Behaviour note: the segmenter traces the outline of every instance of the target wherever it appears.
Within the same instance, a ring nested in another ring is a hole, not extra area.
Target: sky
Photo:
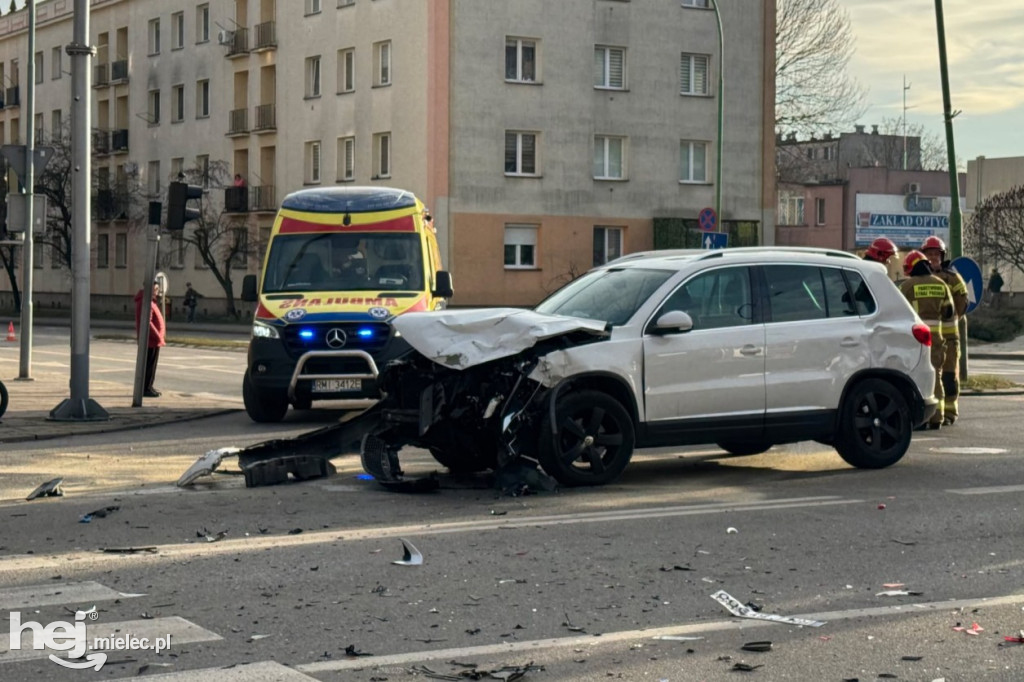
[[[959,166],[982,155],[991,158],[1024,156],[1024,8],[1019,0],[942,0],[952,109],[962,111],[954,119],[954,145]],[[867,109],[860,122],[868,125],[903,116],[903,82],[910,84],[906,100],[908,125],[918,123],[944,140],[943,109],[934,0],[837,0],[848,11],[857,48],[847,70],[867,90]]]

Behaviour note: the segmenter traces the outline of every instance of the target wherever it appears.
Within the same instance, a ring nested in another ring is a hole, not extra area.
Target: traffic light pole
[[[24,183],[26,198],[23,257],[23,291],[21,315],[21,338],[18,380],[32,380],[31,373],[33,316],[34,274],[34,206],[35,98],[35,35],[36,13],[35,2],[28,2],[28,43],[26,108],[25,126],[26,130],[25,165]]]

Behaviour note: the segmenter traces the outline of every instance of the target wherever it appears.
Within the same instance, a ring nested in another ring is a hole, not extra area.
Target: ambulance
[[[441,268],[440,252],[433,227],[424,219],[425,205],[407,190],[379,187],[332,187],[299,190],[285,197],[273,224],[258,287],[255,274],[244,276],[241,300],[257,303],[242,390],[245,408],[251,420],[262,423],[282,421],[290,405],[297,409],[310,409],[316,401],[330,401],[333,407],[360,409],[370,406],[381,397],[377,385],[378,369],[402,350],[390,321],[404,312],[444,309],[453,292],[451,275]]]

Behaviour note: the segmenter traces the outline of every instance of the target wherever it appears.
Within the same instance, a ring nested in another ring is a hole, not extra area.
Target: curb
[[[1011,352],[1005,353],[983,353],[968,352],[968,361],[974,359],[997,360],[1024,361],[1024,353],[1015,353]]]
[[[164,420],[127,424],[114,424],[110,421],[82,422],[80,424],[89,424],[104,425],[97,428],[86,428],[79,431],[68,430],[62,433],[40,433],[24,436],[13,436],[9,438],[0,437],[0,444],[31,442],[51,440],[63,437],[124,432],[181,423],[243,411],[241,408],[226,408],[224,409],[214,409],[171,420]],[[0,419],[0,429],[4,421]]]

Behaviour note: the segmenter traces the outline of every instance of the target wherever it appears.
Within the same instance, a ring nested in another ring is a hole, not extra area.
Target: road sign
[[[728,247],[728,233],[709,232],[702,235],[702,249],[720,249]]]
[[[714,231],[717,227],[717,214],[713,208],[708,207],[701,210],[698,217],[698,222],[701,230],[708,232]]]
[[[8,232],[20,232],[25,231],[27,222],[26,209],[28,195],[22,194],[9,193],[7,197],[8,213]],[[33,234],[42,234],[46,232],[47,205],[46,196],[38,193],[33,195],[33,221],[34,225]]]
[[[955,259],[951,262],[951,266],[959,273],[966,283],[968,300],[967,313],[972,312],[978,305],[982,299],[984,291],[984,282],[981,270],[977,263],[968,257],[960,257]]]
[[[0,147],[0,154],[4,157],[14,170],[23,184],[25,184],[26,146],[22,145],[5,144]],[[38,146],[34,148],[33,161],[33,184],[38,184],[43,172],[53,155],[55,148],[51,146]]]

